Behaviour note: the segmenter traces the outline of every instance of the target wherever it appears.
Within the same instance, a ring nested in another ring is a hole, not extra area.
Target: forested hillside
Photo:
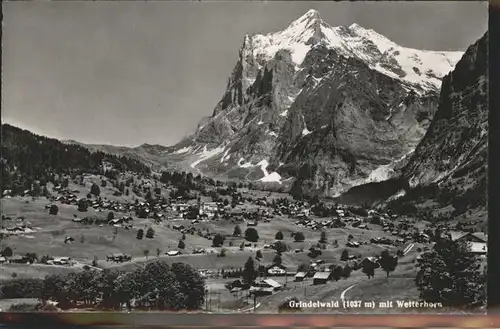
[[[100,152],[92,152],[81,146],[64,144],[58,140],[36,135],[28,131],[3,123],[1,131],[2,140],[1,147],[1,190],[12,190],[13,194],[26,189],[31,189],[32,180],[40,180],[42,187],[46,181],[52,180],[53,175],[88,173],[103,173],[105,167],[110,169],[112,168],[119,172],[130,171],[140,174],[150,174],[150,168],[137,160],[125,157],[120,157]]]

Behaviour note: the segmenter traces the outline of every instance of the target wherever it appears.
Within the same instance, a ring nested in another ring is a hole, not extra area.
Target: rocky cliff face
[[[402,176],[409,184],[406,194],[392,204],[401,205],[407,203],[417,204],[424,203],[431,208],[446,208],[446,213],[450,213],[454,218],[476,209],[484,209],[483,213],[486,217],[486,206],[487,188],[486,184],[488,135],[487,62],[487,33],[467,50],[452,72],[444,78],[441,90],[438,110],[425,136],[419,144],[408,163],[402,170]]]
[[[245,36],[238,60],[230,76],[225,93],[215,108],[211,117],[203,119],[194,135],[175,146],[172,153],[194,169],[207,174],[255,181],[282,182],[291,178],[298,186],[317,192],[335,195],[352,186],[388,179],[397,173],[426,132],[437,108],[441,80],[455,65],[463,53],[423,51],[401,47],[374,31],[365,29],[357,25],[332,27],[322,20],[317,11],[311,10],[282,31],[265,35]]]

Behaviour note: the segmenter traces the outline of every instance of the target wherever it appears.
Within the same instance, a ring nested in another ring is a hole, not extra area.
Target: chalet
[[[171,256],[177,256],[181,254],[181,252],[177,250],[172,250],[174,251],[169,251],[165,253],[166,255]]]
[[[65,243],[69,244],[74,242],[74,238],[69,236],[67,236],[64,241],[64,243]]]
[[[111,220],[110,219],[109,224],[121,224],[123,222],[123,218],[116,218]]]
[[[268,295],[272,295],[274,291],[275,291],[273,287],[262,287],[252,286],[251,288],[250,286],[249,293],[251,295],[261,296]]]
[[[318,272],[314,274],[313,279],[313,285],[324,284],[330,279],[332,273],[330,272]]]
[[[29,260],[26,257],[22,256],[14,256],[9,258],[9,262],[12,263],[24,264],[28,263]]]
[[[267,268],[267,273],[270,275],[285,275],[286,273],[286,269],[285,267],[281,265],[276,265],[276,264]]]
[[[296,282],[300,282],[304,280],[307,274],[305,273],[307,272],[297,272],[294,277],[294,281]]]
[[[0,264],[3,264],[7,262],[7,259],[5,257],[1,256],[0,257]]]
[[[469,242],[470,252],[477,255],[486,255],[487,253],[487,244],[484,242]]]
[[[272,279],[267,279],[263,280],[263,283],[267,285],[267,287],[272,287],[274,291],[277,291],[282,289],[282,285],[276,281]]]
[[[257,226],[257,221],[249,221],[248,223],[247,221],[247,226]]]
[[[55,265],[68,265],[70,260],[70,257],[57,257],[53,259],[52,262]]]
[[[372,263],[375,267],[376,268],[380,267],[379,266],[378,259],[375,257],[366,257],[360,262],[360,266],[363,267],[368,263]]]
[[[202,203],[200,210],[203,212],[214,212],[218,210],[218,204],[215,202],[208,202],[206,203]]]
[[[464,241],[482,243],[486,243],[487,241],[487,235],[481,232],[472,233],[466,232],[460,232],[452,231],[450,232],[449,233],[449,238],[453,241]]]

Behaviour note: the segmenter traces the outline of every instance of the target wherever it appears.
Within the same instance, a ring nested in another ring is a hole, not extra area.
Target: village
[[[132,175],[121,174],[118,179],[95,175],[85,175],[74,179],[62,178],[63,184],[49,187],[47,197],[34,197],[29,189],[22,196],[11,196],[9,191],[4,191],[2,201],[2,250],[0,274],[5,278],[22,276],[35,271],[41,276],[58,271],[118,269],[126,271],[159,259],[168,263],[182,262],[191,265],[205,279],[208,299],[217,301],[217,307],[207,302],[206,311],[227,311],[274,310],[286,298],[293,298],[297,294],[313,299],[333,288],[336,298],[340,298],[338,289],[362,283],[382,270],[380,257],[385,250],[397,261],[390,272],[398,273],[402,268],[413,281],[415,274],[415,263],[423,252],[430,250],[438,233],[440,238],[467,241],[470,245],[470,252],[485,258],[487,238],[484,233],[458,231],[446,226],[381,211],[327,202],[296,200],[284,193],[253,190],[246,186],[198,180],[197,189],[185,189],[169,182],[152,179],[134,179]],[[255,279],[251,285],[242,280],[243,270],[250,257],[255,267]]]

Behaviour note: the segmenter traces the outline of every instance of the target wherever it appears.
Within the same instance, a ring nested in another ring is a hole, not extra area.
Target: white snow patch
[[[221,153],[224,152],[225,147],[224,146],[220,146],[211,150],[208,150],[206,145],[205,145],[202,152],[199,155],[200,157],[201,158],[191,164],[191,168],[194,168],[201,162],[208,159]]]
[[[278,173],[274,172],[270,173],[267,170],[268,165],[269,167],[269,163],[266,159],[262,159],[256,166],[260,166],[261,169],[264,175],[265,176],[258,181],[267,182],[276,182],[280,184],[281,184],[281,177]]]
[[[288,115],[288,110],[284,110],[284,111],[280,113],[280,116],[285,117]]]
[[[225,159],[227,156],[229,151],[230,151],[229,147],[224,153],[221,159],[221,163],[222,163],[227,159]]]
[[[275,132],[271,131],[270,131],[267,133],[271,136],[276,137],[278,136]]]
[[[399,191],[390,197],[389,197],[387,201],[392,201],[398,199],[402,197],[406,194],[406,191],[402,189],[402,190]]]
[[[240,158],[238,162],[238,166],[242,168],[248,168],[253,166],[251,162],[245,163],[245,160],[242,158]]]
[[[256,124],[261,125],[265,123],[261,120]]]
[[[260,179],[260,181],[265,182],[276,182],[280,184],[281,184],[281,180],[282,178],[278,173],[274,172],[273,172]]]
[[[394,173],[393,166],[395,165],[392,163],[389,164],[380,166],[371,172],[369,176],[366,181],[366,183],[379,182],[386,180],[388,180]]]
[[[264,175],[267,176],[269,175],[267,171],[267,167],[269,164],[270,163],[266,160],[265,159],[261,160],[259,163],[258,162],[256,166],[260,166],[262,171],[263,171]]]
[[[312,132],[307,129],[307,125],[306,125],[304,116],[302,115],[303,122],[304,126],[304,128],[302,132],[302,136],[305,136],[311,133]]]
[[[185,147],[174,152],[174,154],[180,154],[187,153],[192,150],[191,146],[187,146],[189,147]]]

